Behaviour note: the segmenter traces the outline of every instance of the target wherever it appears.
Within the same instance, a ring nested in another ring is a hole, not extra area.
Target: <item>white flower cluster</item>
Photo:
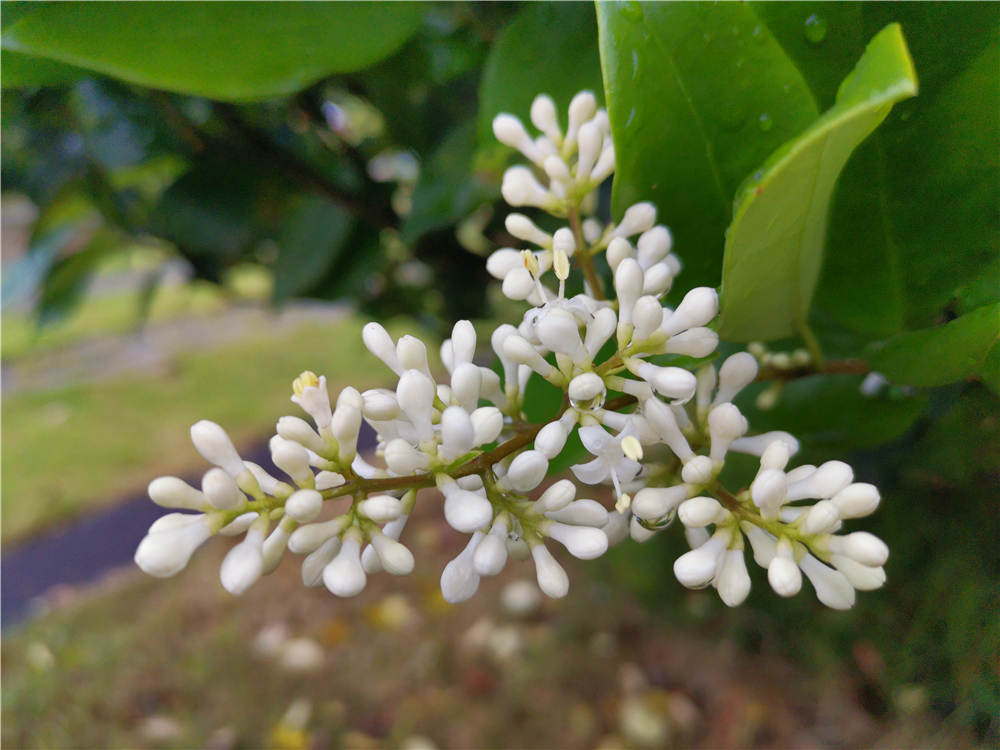
[[[504,377],[476,363],[477,335],[470,321],[459,321],[440,350],[449,381],[436,383],[423,341],[408,335],[395,342],[384,328],[372,322],[362,332],[365,346],[399,377],[395,389],[343,390],[332,406],[325,379],[307,371],[294,381],[294,400],[314,421],[283,416],[270,445],[273,462],[288,478],[284,482],[241,458],[220,426],[203,420],[191,428],[195,448],[213,464],[198,490],[171,476],[151,483],[150,498],[164,506],[201,512],[169,514],[156,522],[140,545],[135,560],[149,575],[170,576],[182,569],[196,548],[215,533],[245,535],[222,562],[221,580],[236,595],[276,568],[286,548],[303,556],[303,584],[326,587],[338,596],[355,596],[375,572],[405,575],[414,569],[414,556],[399,540],[422,487],[440,491],[446,522],[471,539],[441,575],[441,591],[448,602],[461,602],[475,594],[482,576],[497,575],[510,557],[534,560],[540,589],[553,598],[567,594],[569,577],[545,545],[552,538],[581,560],[596,558],[627,536],[643,542],[679,516],[692,549],[673,565],[678,581],[692,589],[713,585],[728,606],[741,604],[752,585],[743,556],[746,537],[773,590],[783,597],[798,593],[805,572],[823,603],[841,609],[852,606],[856,590],[873,590],[885,581],[886,545],[865,531],[837,536],[843,521],[870,515],[880,500],[872,485],[854,483],[851,467],[837,461],[785,470],[799,442],[784,432],[747,436],[748,424],[732,399],[759,374],[752,354],[736,353],[717,368],[697,362],[713,355],[719,339],[710,326],[719,311],[718,295],[710,288],[691,289],[674,310],[661,303],[681,269],[668,228],[656,225],[656,209],[646,202],[629,207],[618,225],[582,219],[580,213],[615,167],[608,117],[588,91],[573,98],[564,134],[551,99],[540,95],[531,107],[531,121],[543,134],[533,140],[517,117],[500,114],[493,123],[497,139],[520,150],[540,171],[511,166],[503,180],[503,196],[513,205],[538,207],[569,222],[550,235],[521,213],[507,216],[507,231],[539,249],[495,251],[486,265],[507,297],[532,304],[518,326],[500,324],[489,340]],[[592,459],[570,467],[580,483],[612,485],[617,507],[610,513],[594,499],[578,499],[576,485],[569,478],[557,481],[531,500],[575,428]],[[527,424],[523,411],[526,386],[535,375],[564,391],[563,407],[544,425]],[[748,489],[732,494],[718,482],[729,450],[760,456],[761,468]],[[358,434],[364,420],[379,436],[376,467],[357,454]],[[586,293],[566,298],[566,283],[574,263],[583,273]],[[330,520],[318,520],[326,500],[350,498],[350,507]],[[615,299],[607,299],[594,258],[604,252]],[[696,371],[669,364],[683,355]],[[551,270],[559,287],[542,283]]]

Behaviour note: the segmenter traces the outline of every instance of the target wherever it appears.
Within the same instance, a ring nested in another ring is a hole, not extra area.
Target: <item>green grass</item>
[[[267,437],[280,415],[300,413],[290,401],[292,379],[306,368],[327,376],[333,398],[347,384],[363,389],[390,382],[392,373],[366,350],[361,339],[362,319],[355,317],[333,325],[304,325],[287,338],[253,340],[217,349],[177,356],[168,375],[113,380],[71,387],[60,391],[16,396],[4,401],[1,445],[4,462],[0,492],[3,543],[24,538],[49,525],[83,511],[115,502],[125,493],[141,493],[149,480],[164,473],[200,471],[205,465],[189,442],[189,426],[202,418],[222,423],[238,445],[248,445]],[[394,335],[413,331],[412,327],[393,326]]]

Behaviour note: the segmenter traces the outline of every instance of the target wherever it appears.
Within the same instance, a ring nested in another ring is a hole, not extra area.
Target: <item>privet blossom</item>
[[[852,607],[856,591],[874,590],[885,582],[886,544],[864,530],[840,535],[844,522],[870,515],[881,501],[875,486],[855,482],[852,468],[841,462],[789,467],[800,444],[786,432],[754,434],[732,399],[758,376],[758,360],[748,352],[689,368],[660,363],[680,354],[697,363],[711,357],[719,341],[711,325],[720,306],[715,289],[695,287],[672,310],[661,303],[682,267],[653,205],[641,202],[627,209],[620,223],[606,225],[582,216],[596,205],[595,190],[614,171],[615,155],[607,113],[584,91],[571,102],[564,131],[551,98],[539,95],[531,106],[531,122],[542,134],[533,138],[519,119],[503,113],[493,121],[497,139],[521,152],[533,165],[507,169],[501,194],[511,206],[538,208],[568,222],[551,234],[523,214],[511,213],[505,221],[509,233],[533,247],[494,251],[486,264],[507,297],[531,304],[519,325],[501,325],[482,343],[470,321],[459,321],[439,352],[450,379],[436,383],[424,342],[407,335],[395,342],[382,326],[371,322],[362,331],[365,346],[399,378],[395,389],[344,390],[332,401],[324,378],[305,371],[293,383],[293,400],[312,421],[293,416],[280,418],[270,448],[280,478],[241,458],[221,426],[203,420],[190,429],[195,448],[212,464],[199,490],[174,477],[158,478],[148,487],[151,499],[162,506],[195,513],[170,513],[153,524],[134,558],[149,575],[164,577],[178,573],[201,544],[215,534],[244,536],[222,561],[221,580],[226,590],[239,595],[279,565],[286,548],[303,557],[302,581],[346,598],[359,594],[374,574],[407,575],[416,563],[402,536],[420,488],[438,489],[446,521],[470,540],[441,573],[441,590],[447,602],[462,602],[475,594],[482,577],[498,575],[511,557],[534,563],[540,588],[550,597],[566,596],[570,579],[550,551],[554,541],[578,559],[594,559],[627,537],[643,542],[679,518],[691,548],[673,563],[676,578],[687,588],[715,587],[727,606],[740,605],[752,588],[746,562],[747,542],[770,587],[783,598],[796,595],[807,577],[821,602],[837,610]],[[566,477],[537,492],[574,429],[591,458],[570,468],[579,484],[611,486],[615,509],[580,495],[578,485]],[[562,407],[544,424],[528,424],[523,412],[525,389],[536,378],[564,391]],[[733,451],[760,457],[760,468],[749,487],[732,493],[718,482],[727,457]],[[357,454],[357,440],[363,420],[378,433],[377,466]],[[585,277],[585,293],[567,298],[566,281],[574,264]],[[503,378],[476,361],[487,343],[502,366]],[[338,516],[317,521],[327,501],[351,500]],[[594,263],[602,253],[614,280],[608,290]]]

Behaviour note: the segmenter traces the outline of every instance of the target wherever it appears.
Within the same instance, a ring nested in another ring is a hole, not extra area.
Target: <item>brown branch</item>
[[[762,368],[756,377],[756,381],[769,381],[773,380],[788,381],[802,378],[818,374],[867,374],[871,372],[870,366],[861,359],[848,359],[844,360],[829,360],[824,362],[821,367],[817,368],[811,365],[785,370],[769,367]]]

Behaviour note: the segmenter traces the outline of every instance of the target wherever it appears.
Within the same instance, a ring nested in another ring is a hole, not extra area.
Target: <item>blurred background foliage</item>
[[[607,3],[472,3],[262,3],[127,3],[2,2],[2,176],[5,209],[20,205],[29,216],[23,254],[3,244],[4,365],[42,345],[55,347],[75,329],[116,330],[159,318],[178,291],[161,285],[171,263],[180,263],[201,300],[266,299],[280,308],[295,300],[350,300],[365,316],[408,316],[438,334],[460,318],[516,320],[520,311],[503,301],[484,269],[488,252],[517,242],[505,232],[498,184],[513,152],[495,141],[489,123],[502,110],[526,119],[532,97],[545,90],[563,111],[575,91],[590,87],[609,108],[618,154],[617,178],[602,190],[598,213],[607,221],[638,200],[653,200],[686,265],[669,299],[700,285],[723,286],[734,197],[772,153],[799,136],[832,106],[871,39],[890,23],[899,23],[919,82],[919,95],[901,100],[847,161],[833,195],[825,233],[825,254],[807,324],[827,358],[864,360],[890,378],[879,390],[861,389],[862,376],[820,374],[756,385],[738,403],[755,430],[786,429],[803,439],[802,464],[840,457],[883,490],[884,503],[871,526],[894,550],[884,590],[863,596],[850,614],[824,612],[807,596],[777,601],[758,578],[749,604],[723,621],[749,639],[788,638],[790,652],[845,654],[860,643],[875,645],[882,664],[865,672],[864,694],[875,712],[891,713],[902,687],[918,685],[934,710],[970,728],[982,742],[997,742],[1000,563],[997,541],[1000,254],[1000,8],[996,3]],[[666,533],[645,546],[627,545],[611,553],[601,572],[677,615],[684,594],[669,573],[679,542]],[[39,396],[6,401],[4,517],[11,520],[10,490],[29,495],[50,467],[28,460],[55,439],[38,425]],[[131,264],[143,279],[133,305],[109,322],[87,306],[92,281],[115,264]],[[209,401],[252,369],[256,350],[231,367],[207,365],[196,391]],[[291,378],[311,347],[304,336],[287,349],[265,347]],[[233,419],[264,425],[283,396],[275,404]],[[794,338],[767,342],[776,353],[800,346]],[[331,348],[331,368],[358,360]],[[726,466],[736,486],[753,467]],[[101,404],[131,397],[112,387]],[[15,445],[23,472],[10,467]],[[134,401],[159,409],[146,393]],[[124,462],[145,467],[145,453]]]

